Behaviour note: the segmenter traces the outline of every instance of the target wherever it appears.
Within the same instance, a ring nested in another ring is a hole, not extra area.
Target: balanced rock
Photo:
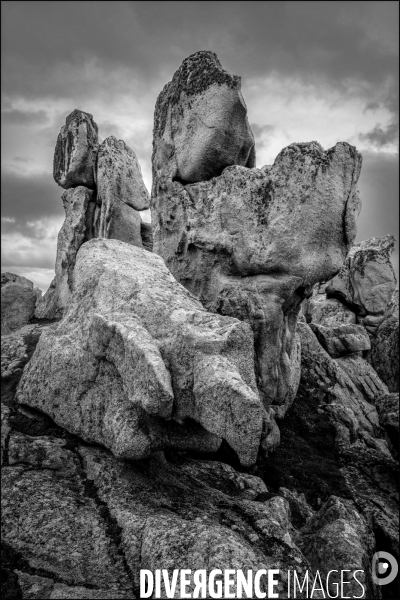
[[[368,351],[371,347],[370,339],[366,331],[362,325],[350,324],[346,324],[329,327],[311,323],[311,328],[316,335],[323,348],[334,358],[353,353]]]
[[[399,293],[397,289],[393,295],[392,299],[388,306],[383,319],[372,341],[372,348],[368,358],[369,361],[374,368],[381,379],[388,387],[390,392],[399,392]]]
[[[327,294],[341,298],[347,304],[353,307],[358,316],[358,321],[370,332],[375,334],[384,317],[385,311],[396,287],[396,279],[390,257],[394,247],[394,238],[391,234],[381,238],[372,238],[354,245],[351,249],[341,270],[329,283],[326,289]]]
[[[78,252],[73,281],[73,292],[68,311],[59,325],[43,333],[31,361],[25,369],[18,391],[18,402],[45,412],[58,424],[88,441],[106,445],[116,456],[134,459],[146,458],[152,452],[169,447],[215,451],[225,439],[245,466],[255,462],[261,441],[272,427],[258,394],[254,372],[253,336],[247,324],[229,317],[208,313],[194,297],[177,282],[159,257],[142,249],[114,240],[93,239],[85,243]]]
[[[290,391],[296,322],[301,303],[310,294],[315,283],[331,278],[340,268],[355,236],[355,218],[359,209],[357,182],[361,165],[361,157],[353,146],[341,142],[327,152],[316,142],[305,144],[292,144],[280,153],[271,167],[249,169],[241,166],[229,167],[212,180],[184,186],[179,182],[169,180],[167,186],[157,176],[153,187],[152,208],[154,251],[162,256],[174,276],[199,299],[208,310],[231,316],[248,322],[252,327],[255,338],[257,384],[265,406],[286,404]],[[155,152],[157,156],[158,140],[155,136]],[[156,175],[158,165],[153,164]]]
[[[216,55],[209,51],[200,51],[186,58],[169,83],[164,88],[157,99],[154,122],[153,172],[157,174],[158,179],[162,174],[168,180],[192,183],[207,180],[221,173],[225,167],[233,165],[247,166],[251,168],[255,166],[254,138],[247,119],[247,110],[241,91],[240,77],[232,75],[223,69]]]
[[[75,109],[66,119],[66,125],[62,127],[56,143],[53,165],[53,176],[56,183],[65,189],[78,186],[85,186],[91,189],[95,189],[96,177],[96,160],[99,142],[98,139],[98,128],[91,114]]]
[[[26,278],[12,273],[5,272],[1,274],[1,335],[8,334],[19,329],[28,323],[34,314],[37,297],[37,293],[33,286],[32,282]]]

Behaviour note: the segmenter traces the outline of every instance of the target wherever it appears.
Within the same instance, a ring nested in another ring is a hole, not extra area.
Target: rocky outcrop
[[[91,114],[78,110],[74,110],[66,119],[66,124],[62,127],[58,137],[54,155],[53,168],[53,176],[56,183],[65,189],[78,186],[84,186],[90,189],[95,189],[96,179],[96,160],[99,142],[98,139],[98,128]]]
[[[255,462],[262,437],[268,434],[270,426],[268,416],[260,401],[255,382],[252,334],[248,325],[231,318],[206,312],[199,302],[174,279],[158,256],[117,241],[95,239],[84,244],[79,251],[74,273],[74,291],[68,313],[58,327],[43,334],[34,355],[21,380],[18,395],[19,402],[44,411],[60,425],[86,440],[103,444],[111,449],[116,456],[140,460],[153,452],[169,446],[215,451],[224,439],[234,449],[243,465]]]
[[[390,257],[394,247],[394,238],[391,234],[382,238],[372,238],[354,245],[351,249],[342,268],[336,277],[332,279],[326,289],[327,294],[337,296],[352,308],[357,315],[357,322],[362,324],[370,333],[375,334],[384,317],[384,313],[396,287],[396,279]]]
[[[316,335],[323,348],[334,358],[353,353],[364,353],[370,349],[371,345],[369,337],[366,331],[361,325],[349,324],[338,325],[330,327],[317,324],[311,324],[311,329]]]
[[[6,272],[1,274],[1,335],[8,334],[19,329],[28,323],[34,314],[37,296],[36,290],[33,287],[33,283],[24,277],[14,274]]]
[[[169,83],[164,88],[158,97],[155,109],[153,151],[153,179],[157,179],[156,187],[161,179],[186,183],[192,183],[208,180],[222,172],[228,166],[239,165],[251,168],[255,166],[254,138],[247,119],[247,110],[241,91],[240,77],[230,74],[223,69],[217,57],[213,52],[201,51],[186,58]]]
[[[99,146],[97,125],[93,122],[93,116],[75,109],[66,119],[66,125],[60,131],[54,157],[54,177],[57,183],[68,190],[62,197],[66,218],[58,236],[55,277],[45,295],[36,302],[35,317],[43,319],[61,319],[68,305],[71,293],[72,278],[77,252],[82,244],[93,238],[102,238],[117,239],[152,251],[152,239],[151,228],[142,223],[139,211],[148,209],[150,204],[149,195],[144,184],[139,164],[135,154],[123,141],[110,136]]]
[[[356,186],[361,160],[355,149],[346,144],[340,144],[326,153],[317,143],[291,145],[280,153],[272,167],[258,170],[235,166],[225,169],[221,176],[210,181],[186,186],[170,181],[167,188],[159,179],[153,190],[152,204],[154,248],[165,260],[168,267],[178,280],[201,300],[206,309],[247,321],[252,327],[255,338],[257,383],[265,405],[284,405],[289,392],[290,368],[296,321],[301,302],[317,281],[329,278],[341,267],[346,251],[355,236],[354,216],[359,207]]]
[[[298,331],[300,335],[302,352],[301,357],[301,377],[300,390],[302,394],[315,394],[323,404],[324,408],[335,422],[337,430],[337,442],[348,448],[357,438],[373,447],[378,448],[387,454],[389,454],[382,430],[379,425],[379,419],[376,409],[370,402],[370,388],[361,377],[355,381],[347,372],[339,362],[345,359],[332,359],[319,343],[317,338],[308,325],[303,322],[298,322]],[[353,369],[350,374],[354,376],[358,369]],[[371,367],[365,360],[366,368]],[[364,396],[363,390],[367,390]]]
[[[391,253],[385,241],[362,243],[345,258],[354,238],[359,199],[356,184],[362,159],[353,147],[342,143],[325,152],[316,142],[285,147],[272,166],[255,169],[253,142],[240,92],[240,80],[224,72],[212,52],[189,56],[159,97],[155,118],[152,203],[155,250],[165,258],[172,274],[160,256],[152,254],[153,226],[142,222],[135,204],[142,195],[140,170],[126,144],[109,137],[101,153],[101,180],[94,190],[78,185],[64,195],[67,217],[59,238],[56,279],[36,311],[58,311],[61,322],[36,321],[2,337],[2,386],[3,562],[2,593],[4,598],[140,598],[140,569],[187,569],[280,570],[278,596],[302,597],[352,596],[379,600],[383,594],[371,577],[372,554],[383,549],[398,558],[398,394],[391,393],[372,365],[376,364],[389,382],[394,375],[392,365],[385,367],[383,352],[392,353],[393,304],[383,306],[391,283],[384,255]],[[350,275],[347,295],[331,288],[331,280],[346,259]],[[386,598],[398,598],[396,582],[385,587]],[[304,590],[293,590],[293,570]],[[380,276],[374,262],[385,265]],[[342,586],[336,573],[346,572]]]
[[[368,358],[369,361],[374,368],[381,379],[388,387],[391,392],[399,392],[399,365],[400,361],[399,356],[399,293],[397,289],[393,295],[391,302],[388,305],[382,321],[376,332],[376,334],[372,341],[372,348]]]
[[[303,529],[301,545],[303,551],[312,564],[317,566],[322,580],[327,583],[328,598],[338,596],[338,590],[343,588],[343,595],[350,597],[370,598],[373,592],[368,577],[370,556],[374,548],[375,540],[364,518],[360,515],[351,501],[331,496],[318,512],[311,518]],[[346,571],[345,584],[342,585],[341,571]],[[339,538],[341,542],[339,546],[338,542]]]

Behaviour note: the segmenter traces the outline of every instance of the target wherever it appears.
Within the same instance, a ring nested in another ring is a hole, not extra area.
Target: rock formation
[[[177,282],[165,267],[160,257],[118,241],[94,239],[84,244],[78,253],[74,274],[74,291],[67,314],[59,326],[42,336],[34,356],[24,374],[18,392],[19,402],[45,412],[58,424],[88,441],[104,444],[117,456],[136,460],[145,458],[152,452],[169,447],[192,448],[205,451],[215,451],[224,439],[236,451],[243,465],[255,464],[262,435],[269,425],[268,417],[260,401],[255,383],[252,334],[248,325],[235,319],[206,312],[199,302]]]
[[[1,274],[1,335],[10,333],[26,325],[33,316],[37,299],[37,291],[33,288],[33,283],[24,277],[6,272]]]
[[[352,247],[341,270],[335,278],[330,281],[326,289],[327,295],[339,297],[357,313],[357,322],[362,323],[369,332],[375,334],[384,317],[384,313],[396,287],[396,279],[390,259],[390,255],[394,247],[394,238],[391,234],[383,238],[374,238],[359,243]]]
[[[194,54],[185,59],[171,81],[164,88],[157,100],[154,119],[153,160],[153,170],[158,173],[158,180],[162,172],[166,180],[193,183],[208,180],[222,172],[227,166],[240,165],[251,168],[255,166],[255,155],[254,138],[247,119],[247,110],[241,91],[240,77],[232,75],[223,69],[217,57],[213,52],[203,51]]]
[[[388,551],[398,560],[398,527],[398,371],[398,297],[390,264],[392,237],[353,244],[359,203],[357,183],[362,158],[353,147],[341,142],[326,152],[316,142],[289,145],[269,167],[255,168],[254,141],[248,123],[239,78],[224,71],[213,53],[201,52],[188,57],[158,98],[154,126],[152,212],[153,225],[139,221],[141,207],[148,201],[136,158],[123,142],[108,137],[95,157],[94,184],[89,184],[89,141],[98,139],[91,116],[74,110],[57,147],[63,156],[57,177],[70,189],[62,196],[67,216],[58,240],[56,277],[47,294],[37,303],[36,318],[2,337],[2,377],[1,444],[3,507],[2,593],[4,598],[88,598],[97,599],[140,598],[139,575],[141,569],[234,569],[279,569],[279,597],[318,598],[338,595],[339,572],[347,573],[343,596],[382,600],[382,589],[372,581],[371,564],[375,551]],[[309,589],[293,591],[293,571],[302,582],[308,572]],[[397,580],[385,587],[385,598],[399,598]],[[5,288],[17,282],[7,273]],[[77,173],[87,174],[84,184],[77,182]],[[46,315],[61,318],[61,322],[48,322]],[[310,595],[314,579],[319,589]]]
[[[98,137],[98,128],[91,114],[78,110],[74,110],[66,119],[66,124],[62,127],[58,137],[54,155],[53,168],[53,175],[56,183],[65,189],[78,186],[84,186],[90,189],[95,189],[96,179],[96,160],[99,142]]]
[[[247,321],[253,329],[255,340],[257,384],[265,406],[289,406],[293,397],[289,387],[296,322],[301,302],[311,291],[315,282],[328,280],[339,270],[355,236],[355,220],[360,207],[357,185],[362,159],[353,146],[341,142],[326,152],[315,142],[307,144],[293,144],[280,153],[272,167],[246,168],[240,165],[255,166],[237,159],[217,177],[219,171],[207,174],[194,168],[190,177],[182,177],[178,160],[182,139],[169,133],[180,128],[187,130],[184,139],[187,146],[196,148],[207,157],[194,129],[193,140],[188,141],[189,130],[186,126],[187,98],[191,99],[193,113],[201,99],[206,108],[208,96],[192,82],[203,81],[205,86],[221,99],[228,95],[228,85],[208,53],[199,53],[184,62],[157,100],[154,124],[152,216],[155,251],[164,258],[168,267],[178,280],[201,300],[206,309]],[[236,121],[221,113],[221,121],[227,134],[235,137]],[[189,80],[182,95],[178,96],[179,84]],[[236,79],[229,75],[233,86]]]
[[[98,128],[91,115],[75,109],[68,117],[58,137],[54,158],[54,180],[67,190],[62,196],[66,217],[58,237],[55,276],[48,290],[38,303],[35,313],[35,317],[51,319],[62,317],[68,305],[72,287],[72,277],[77,252],[82,244],[93,238],[116,239],[152,251],[151,225],[142,223],[139,211],[148,209],[150,204],[149,195],[143,181],[139,163],[135,154],[123,141],[110,136],[99,146]]]

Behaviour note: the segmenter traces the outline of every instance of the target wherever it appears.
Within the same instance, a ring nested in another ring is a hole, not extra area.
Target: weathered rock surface
[[[4,467],[2,472],[3,494],[3,521],[2,540],[16,551],[22,554],[32,569],[41,569],[70,585],[88,584],[94,587],[130,589],[130,582],[116,548],[107,535],[106,526],[93,499],[88,498],[84,493],[84,484],[75,478],[72,482],[63,475],[46,468],[37,470],[15,465],[11,467]]]
[[[1,335],[8,334],[19,329],[28,323],[34,314],[37,294],[33,287],[33,283],[26,278],[18,275],[6,272],[1,274]]]
[[[216,55],[208,51],[200,51],[185,59],[180,67],[158,97],[155,109],[153,159],[153,178],[165,177],[169,180],[178,180],[185,183],[193,183],[208,180],[222,172],[228,166],[239,165],[251,168],[255,166],[254,138],[247,119],[247,110],[241,91],[240,77],[230,74],[223,69]]]
[[[97,172],[97,188],[99,199],[104,203],[112,204],[117,199],[134,209],[138,211],[145,210],[150,207],[150,199],[149,194],[144,184],[141,171],[140,166],[135,153],[129,148],[123,140],[117,140],[113,135],[104,140],[99,149],[98,155]]]
[[[397,289],[393,295],[392,299],[388,306],[383,319],[372,342],[372,348],[368,358],[369,361],[374,368],[381,379],[388,387],[391,392],[399,392],[399,365],[400,361],[399,352],[399,293]]]
[[[347,447],[359,439],[371,446],[389,454],[384,438],[384,434],[379,425],[379,419],[376,409],[370,402],[370,388],[366,386],[363,380],[354,381],[342,367],[340,361],[346,361],[354,357],[349,357],[333,360],[319,343],[317,338],[308,325],[303,322],[298,322],[298,329],[301,339],[302,354],[301,358],[302,366],[302,377],[300,389],[303,385],[303,393],[314,393],[319,399],[323,400],[324,410],[328,412],[336,423],[337,429],[337,442]],[[369,370],[368,375],[372,370],[367,362],[363,361]]]
[[[311,323],[311,328],[324,349],[334,358],[353,353],[364,352],[368,351],[371,347],[369,336],[363,326],[354,324],[345,324],[328,327],[323,325]]]
[[[66,124],[62,127],[56,143],[53,166],[53,176],[56,183],[65,189],[78,186],[85,186],[90,189],[95,189],[96,179],[96,160],[99,142],[98,139],[98,128],[91,114],[75,109],[66,119]]]
[[[153,189],[152,206],[154,251],[162,256],[174,276],[188,289],[198,297],[207,309],[247,321],[252,327],[255,338],[257,383],[265,406],[285,404],[290,393],[289,386],[295,326],[301,302],[317,281],[328,279],[339,269],[355,235],[355,216],[360,205],[356,186],[362,159],[354,148],[344,143],[326,152],[316,142],[308,144],[293,144],[280,153],[272,167],[261,169],[247,169],[237,166],[226,168],[221,176],[208,181],[184,187],[180,183],[169,181],[168,186],[160,178]]]
[[[396,457],[398,457],[399,438],[399,393],[388,393],[390,394],[380,395],[376,401],[376,405],[381,425],[383,426],[387,433],[391,444],[392,453]]]
[[[127,599],[131,600],[135,598],[130,591],[111,589],[91,589],[81,586],[68,586],[61,583],[57,583],[52,579],[29,574],[17,570],[18,579],[18,583],[21,590],[23,599],[40,600],[59,600],[63,599],[80,600],[108,600]]]
[[[318,512],[308,522],[302,531],[301,549],[313,565],[316,565],[323,582],[328,581],[327,591],[331,597],[338,596],[338,591],[342,589],[344,596],[366,598],[373,597],[373,591],[369,578],[370,557],[374,547],[375,540],[364,518],[360,515],[351,501],[331,496]],[[348,571],[344,579],[345,584],[341,586],[341,571]],[[327,578],[329,571],[333,571],[328,580]]]
[[[103,444],[111,449],[115,455],[135,459],[144,458],[154,451],[171,446],[212,451],[217,449],[223,438],[236,451],[243,465],[255,463],[261,439],[270,428],[268,416],[260,400],[255,382],[254,369],[253,339],[248,325],[232,318],[208,313],[194,297],[177,283],[158,256],[117,241],[95,239],[84,244],[78,253],[74,274],[74,291],[68,313],[58,327],[44,332],[38,344],[33,359],[25,370],[18,392],[19,402],[44,411],[59,424],[86,440]]]
[[[138,211],[149,208],[150,200],[142,178],[140,167],[135,154],[123,141],[110,136],[102,143],[99,149],[97,168],[97,199],[100,205],[100,212],[96,237],[115,239],[138,246],[142,248],[142,239],[141,234],[142,222]]]
[[[79,186],[65,191],[62,197],[63,204],[66,216],[62,227],[58,235],[55,269],[55,277],[46,293],[37,303],[35,313],[38,318],[60,319],[68,306],[71,294],[73,272],[77,253],[81,245],[91,237],[91,222],[89,218],[93,211],[90,205],[95,206],[95,193],[84,186]]]
[[[381,395],[388,394],[388,387],[381,381],[377,374],[368,362],[361,357],[356,355],[348,355],[337,358],[336,361],[340,367],[348,376],[363,395],[367,401],[372,404],[376,404],[377,398]]]
[[[341,298],[349,305],[353,307],[358,316],[358,322],[364,325],[369,332],[376,333],[377,329],[384,318],[384,314],[396,287],[396,279],[390,257],[394,247],[394,238],[391,234],[382,238],[372,238],[354,245],[351,249],[341,270],[329,283],[326,289],[328,295],[335,295]]]
[[[325,292],[321,293],[314,290],[312,297],[304,302],[303,312],[307,322],[327,327],[336,326],[342,324],[356,324],[356,314],[339,300],[335,298],[327,298]]]

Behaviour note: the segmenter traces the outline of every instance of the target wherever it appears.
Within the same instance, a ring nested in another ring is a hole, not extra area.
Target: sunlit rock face
[[[338,272],[355,237],[356,220],[360,207],[357,183],[361,167],[361,157],[355,148],[346,143],[340,143],[325,152],[317,142],[293,144],[282,150],[271,167],[253,168],[255,163],[237,160],[220,174],[212,170],[207,151],[203,153],[204,164],[210,164],[210,170],[192,170],[190,177],[183,177],[179,160],[181,141],[179,136],[169,136],[167,143],[165,131],[184,129],[188,114],[187,98],[191,98],[190,82],[201,76],[194,69],[181,100],[167,91],[182,77],[187,65],[186,60],[161,94],[156,105],[154,130],[152,212],[154,251],[162,256],[170,270],[185,287],[197,296],[209,311],[236,317],[249,323],[254,333],[257,385],[266,410],[275,405],[281,417],[292,401],[297,388],[294,375],[299,366],[294,354],[295,329],[300,305],[316,282],[328,280]],[[227,85],[216,70],[204,64],[201,79],[222,96]],[[189,128],[185,129],[186,148],[197,147],[197,129],[192,127],[193,145]],[[225,123],[227,134],[235,131],[235,121],[227,119]],[[272,431],[267,446],[275,444],[277,440]],[[193,92],[198,106],[202,105],[202,97]],[[207,100],[202,107],[207,113]]]
[[[250,327],[237,319],[207,312],[196,298],[177,282],[160,257],[143,249],[115,240],[92,239],[81,246],[77,256],[73,280],[73,291],[68,310],[58,326],[43,333],[32,359],[25,371],[18,390],[18,402],[46,413],[58,424],[88,441],[104,444],[118,457],[139,460],[147,457],[153,452],[167,448],[194,449],[200,451],[215,452],[224,440],[234,449],[243,465],[255,464],[264,431],[270,428],[269,417],[261,402],[255,381],[253,339]]]

